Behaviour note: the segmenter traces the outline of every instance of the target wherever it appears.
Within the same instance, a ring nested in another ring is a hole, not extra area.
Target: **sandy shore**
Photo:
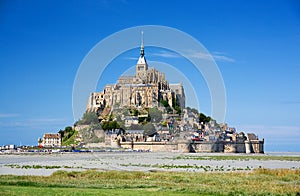
[[[279,168],[286,168],[290,169],[295,168],[300,169],[300,161],[260,160],[251,160],[252,155],[248,155],[250,160],[206,160],[184,159],[178,159],[178,157],[195,156],[208,156],[225,155],[216,153],[194,154],[175,153],[169,152],[162,153],[140,152],[103,152],[99,153],[77,153],[55,154],[45,154],[7,155],[0,155],[0,175],[10,174],[15,175],[40,175],[47,176],[58,170],[76,171],[80,171],[92,169],[99,170],[115,170],[138,171],[151,171],[155,170],[174,171],[208,172],[213,171],[227,172],[234,171],[248,171],[259,167],[272,169]],[[226,154],[229,156],[238,154]],[[262,156],[269,156],[267,155],[259,155]]]

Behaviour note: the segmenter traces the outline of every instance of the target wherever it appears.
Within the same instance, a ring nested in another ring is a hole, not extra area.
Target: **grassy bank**
[[[286,195],[295,195],[300,194],[300,170],[289,170],[285,169],[279,170],[259,169],[252,172],[207,173],[177,172],[142,172],[110,171],[102,172],[96,171],[74,172],[59,171],[48,177],[36,176],[20,176],[4,175],[0,176],[0,195],[59,195],[86,195],[90,194],[113,195],[178,195],[193,195],[197,194],[212,195],[234,195],[238,194],[245,195]]]

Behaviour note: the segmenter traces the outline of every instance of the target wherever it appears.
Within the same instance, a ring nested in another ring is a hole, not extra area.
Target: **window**
[[[144,69],[144,67],[140,66],[138,68],[139,71],[143,71]]]

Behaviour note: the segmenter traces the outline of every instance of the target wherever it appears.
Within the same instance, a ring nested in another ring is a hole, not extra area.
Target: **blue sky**
[[[0,146],[11,143],[35,145],[38,138],[45,132],[55,132],[74,122],[72,111],[72,89],[77,70],[85,56],[99,41],[116,32],[126,28],[143,25],[162,25],[176,28],[189,34],[201,42],[214,57],[223,77],[226,89],[227,99],[226,122],[241,131],[258,133],[260,138],[265,137],[265,151],[300,151],[300,85],[300,5],[299,1],[234,1],[130,1],[120,0],[110,1],[106,0],[90,1],[9,1],[1,0],[0,6]],[[99,92],[103,84],[114,82],[118,76],[113,74],[115,63],[121,63],[128,68],[136,63],[133,58],[139,57],[138,45],[136,50],[130,50],[114,60],[106,71],[114,76],[99,81]],[[186,63],[181,59],[175,58],[170,51],[146,47],[146,56],[149,61],[160,61],[170,63]],[[198,95],[201,111],[210,115],[210,96],[204,81],[200,79],[197,85],[204,90]],[[144,41],[147,47],[147,34]]]

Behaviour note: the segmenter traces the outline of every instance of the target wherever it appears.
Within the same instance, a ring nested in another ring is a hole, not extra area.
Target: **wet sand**
[[[49,154],[31,154],[17,155],[13,154],[9,155],[0,155],[0,175],[10,174],[15,175],[38,175],[47,176],[58,170],[75,171],[82,171],[91,169],[100,171],[113,170],[138,171],[151,171],[155,170],[164,171],[179,171],[202,172],[206,172],[215,171],[219,172],[244,171],[250,171],[257,168],[264,168],[275,169],[282,168],[293,169],[295,168],[300,169],[300,161],[263,160],[251,160],[252,155],[248,155],[250,160],[206,160],[184,159],[177,159],[178,157],[191,156],[215,156],[219,155],[226,156],[245,156],[245,154],[236,154],[208,153],[194,154],[171,152],[159,152],[154,153],[150,152],[100,152],[96,153],[81,153]],[[299,154],[285,154],[285,156],[299,156]],[[280,156],[283,154],[269,153],[273,156]],[[269,156],[268,154],[258,156]],[[33,168],[33,166],[37,166],[40,168]],[[53,166],[57,166],[59,168],[54,168]]]

